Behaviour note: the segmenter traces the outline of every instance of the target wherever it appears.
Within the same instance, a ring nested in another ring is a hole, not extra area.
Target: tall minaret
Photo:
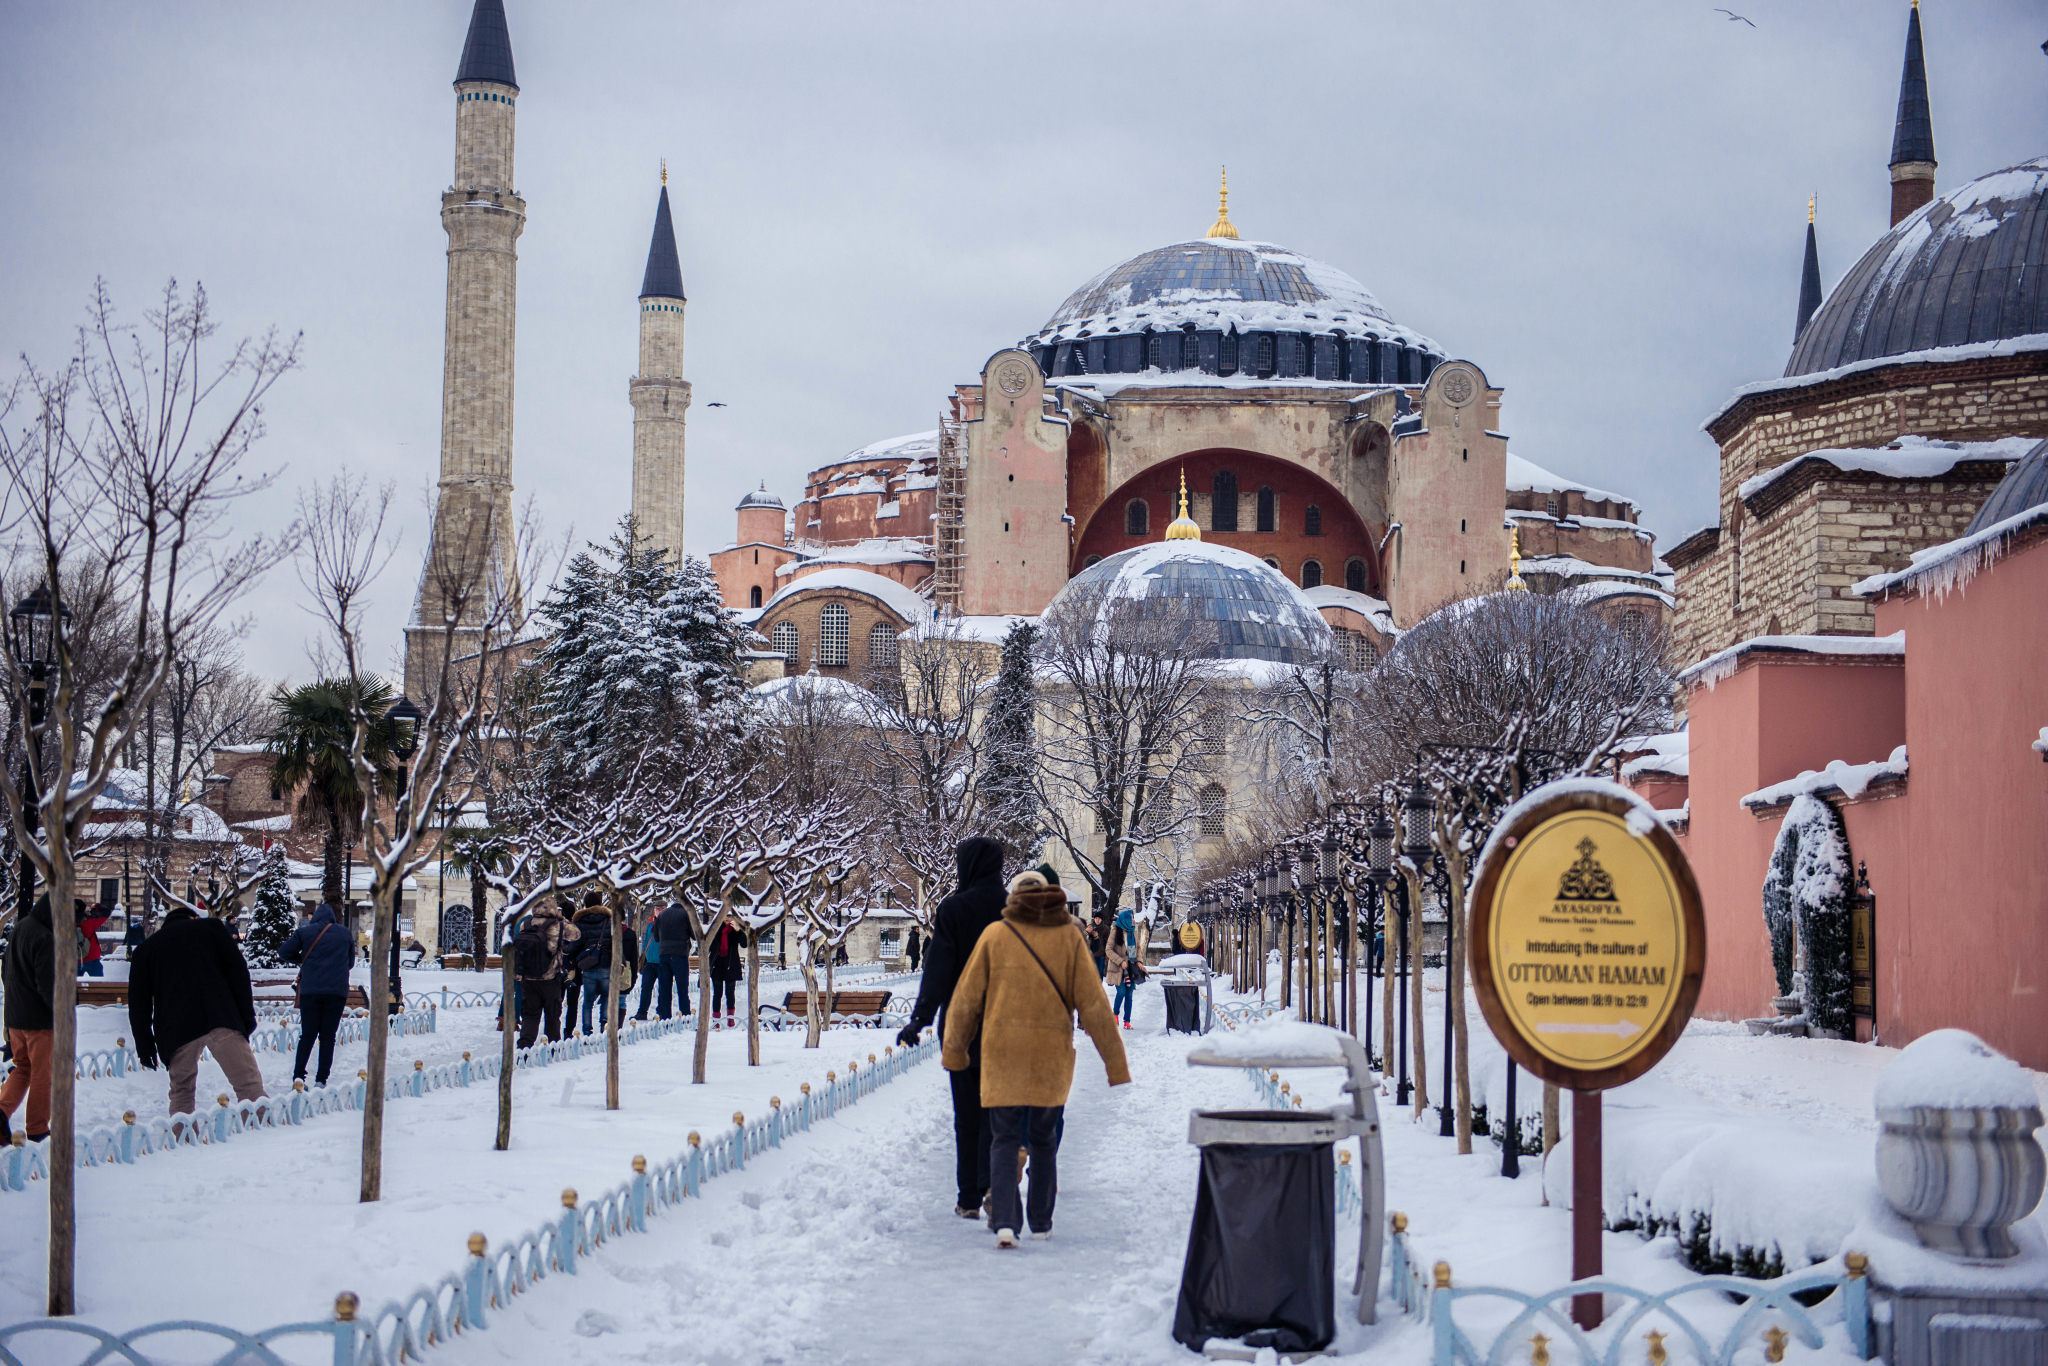
[[[661,188],[639,301],[639,373],[629,381],[629,396],[634,412],[632,511],[640,534],[679,564],[683,551],[685,454],[685,419],[692,387],[683,379],[685,298],[663,164]]]
[[[1934,197],[1936,164],[1918,0],[1913,0],[1909,21],[1890,167],[1892,186],[1891,222],[1894,226]]]
[[[443,591],[448,584],[475,581],[480,568],[514,593],[512,475],[517,240],[524,226],[525,203],[514,191],[514,119],[518,89],[502,0],[476,0],[454,87],[457,105],[454,183],[442,195],[441,216],[448,244],[443,411],[438,507],[413,621],[407,631],[406,688],[424,706],[436,672],[449,610],[462,615],[459,653],[479,647],[482,603],[448,608]]]
[[[1795,347],[1808,322],[1824,300],[1818,259],[1815,223],[1815,197],[1809,196],[1809,214],[1794,340]]]

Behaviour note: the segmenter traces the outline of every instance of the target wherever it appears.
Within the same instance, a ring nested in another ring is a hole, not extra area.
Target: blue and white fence
[[[124,1038],[117,1038],[115,1048],[80,1052],[76,1057],[74,1071],[78,1081],[123,1077],[142,1069],[138,1053]],[[259,1016],[259,1027],[248,1037],[252,1050],[285,1053],[295,1052],[301,1030],[295,1016],[276,1024],[264,1024]],[[392,1036],[410,1036],[437,1033],[436,1009],[430,1006],[421,1011],[391,1015]],[[367,1011],[343,1019],[336,1031],[337,1046],[366,1040],[369,1023]],[[0,1062],[0,1081],[13,1069],[12,1062]]]
[[[552,1274],[577,1275],[579,1261],[624,1234],[648,1231],[649,1220],[703,1194],[705,1185],[834,1115],[940,1051],[935,1037],[911,1048],[886,1048],[879,1059],[871,1053],[866,1066],[851,1062],[844,1076],[830,1071],[822,1089],[804,1085],[794,1106],[772,1097],[767,1115],[749,1121],[736,1112],[732,1127],[707,1139],[693,1132],[683,1153],[655,1166],[635,1157],[631,1180],[586,1203],[574,1190],[563,1191],[561,1214],[493,1249],[482,1234],[471,1234],[463,1267],[362,1319],[354,1293],[337,1295],[333,1320],[295,1323],[250,1332],[199,1321],[168,1321],[117,1334],[74,1319],[38,1319],[0,1327],[0,1366],[24,1366],[14,1341],[39,1334],[70,1335],[94,1345],[82,1360],[147,1366],[154,1360],[142,1343],[182,1335],[219,1338],[226,1346],[213,1366],[311,1366],[305,1355],[283,1356],[272,1345],[293,1337],[319,1337],[323,1366],[399,1366],[464,1332],[487,1329],[494,1315],[510,1311],[512,1296],[526,1292]],[[192,1361],[188,1343],[180,1343],[179,1361]]]
[[[1589,1278],[1538,1295],[1494,1286],[1454,1286],[1449,1263],[1437,1261],[1426,1280],[1410,1246],[1405,1214],[1390,1215],[1391,1291],[1406,1311],[1431,1325],[1434,1366],[1497,1366],[1529,1360],[1607,1366],[1644,1359],[1659,1363],[1669,1358],[1665,1342],[1676,1337],[1689,1345],[1695,1362],[1731,1366],[1738,1356],[1762,1349],[1764,1361],[1782,1361],[1789,1342],[1816,1349],[1823,1345],[1823,1325],[1838,1310],[1850,1349],[1865,1361],[1873,1355],[1866,1259],[1860,1254],[1847,1254],[1844,1271],[1810,1270],[1766,1281],[1726,1275],[1704,1276],[1658,1293],[1603,1278]],[[1501,1300],[1521,1307],[1506,1324],[1475,1340],[1457,1320],[1460,1301]],[[1592,1293],[1625,1303],[1594,1330],[1581,1329],[1570,1317],[1571,1299]],[[1709,1295],[1708,1305],[1725,1313],[1731,1299],[1743,1305],[1732,1323],[1717,1328],[1698,1323],[1674,1302],[1690,1295]],[[1829,1307],[1827,1319],[1818,1318],[1798,1296],[1829,1292],[1814,1308]]]

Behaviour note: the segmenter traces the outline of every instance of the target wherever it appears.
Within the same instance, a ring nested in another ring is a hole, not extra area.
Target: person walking
[[[688,971],[691,947],[697,935],[692,914],[680,901],[671,901],[654,920],[655,941],[660,947],[663,979],[660,986],[659,1011],[663,1018],[669,1017],[669,990],[672,981],[679,1000],[681,1014],[688,1017],[692,1012]]]
[[[352,955],[336,909],[323,901],[305,924],[296,927],[278,951],[281,962],[301,965],[295,985],[301,1024],[292,1080],[302,1083],[306,1078],[308,1060],[317,1041],[319,1049],[315,1085],[326,1086],[330,1074],[337,1031],[345,1009]]]
[[[1109,929],[1107,913],[1098,910],[1091,921],[1087,936],[1088,944],[1099,978],[1107,983],[1109,976],[1107,957],[1107,940]]]
[[[594,890],[585,894],[583,907],[576,913],[573,923],[579,934],[574,967],[581,987],[581,1033],[589,1035],[602,1029],[608,1017],[610,977],[614,961],[611,912],[603,903],[602,894]],[[598,1012],[597,1030],[592,1027],[593,1008]]]
[[[265,1096],[262,1076],[247,1039],[257,1024],[248,966],[226,923],[183,906],[173,908],[137,952],[129,977],[129,1012],[136,1050],[144,1067],[154,1070],[162,1059],[169,1071],[169,1113],[174,1116],[194,1114],[197,1076],[201,1052],[209,1053],[225,1073],[239,1100],[252,1100]]]
[[[639,1003],[633,1020],[644,1022],[648,1020],[650,1006],[654,1004],[657,980],[660,986],[659,1018],[669,1018],[671,1005],[669,981],[662,976],[660,946],[656,931],[657,914],[650,913],[640,931],[639,938],[641,965]]]
[[[1106,958],[1109,978],[1115,985],[1115,994],[1111,1009],[1113,1015],[1120,1016],[1124,1030],[1130,1029],[1131,1010],[1137,981],[1132,960],[1133,946],[1127,941],[1120,916],[1118,923],[1110,929],[1106,945]]]
[[[0,988],[4,988],[4,1015],[0,1015],[12,1055],[13,1067],[0,1087],[0,1145],[12,1142],[9,1116],[26,1101],[22,1132],[29,1142],[42,1141],[50,1129],[50,1072],[54,1030],[54,948],[53,917],[46,895],[35,902],[28,915],[16,920],[0,972]]]
[[[920,935],[917,927],[913,925],[909,931],[905,952],[912,972],[919,970],[922,951]]]
[[[736,1028],[736,988],[743,974],[742,950],[745,943],[746,931],[737,920],[728,917],[715,933],[704,970],[709,972],[712,980],[711,1017],[709,1022],[713,1029],[719,1028],[720,1000],[724,1001],[725,1029]]]
[[[81,976],[104,978],[104,970],[99,932],[111,917],[111,909],[105,905],[96,903],[82,913],[77,929],[81,936],[78,969]]]
[[[1006,850],[999,840],[973,836],[956,847],[957,890],[940,902],[934,912],[931,940],[925,951],[922,978],[910,1021],[896,1038],[904,1046],[914,1046],[937,1015],[943,1039],[951,1000],[965,966],[984,930],[1000,921],[1007,894],[1000,875]],[[989,1153],[992,1134],[981,1102],[980,1045],[972,1037],[966,1042],[967,1067],[949,1072],[955,1123],[957,1214],[969,1219],[980,1217],[990,1184]]]
[[[1095,1045],[1112,1087],[1131,1081],[1117,1023],[1106,1006],[1086,943],[1049,864],[1013,878],[999,924],[982,932],[952,995],[943,1032],[942,1064],[951,1072],[966,1071],[971,1064],[969,1044],[978,1038],[981,1045],[981,1101],[990,1118],[990,1214],[999,1248],[1015,1248],[1018,1231],[1027,1224],[1034,1239],[1050,1238],[1057,1192],[1058,1137],[1075,1067],[1073,1036],[1076,1014]],[[1020,1208],[1018,1154],[1029,1151],[1029,1202]]]
[[[565,946],[578,940],[580,931],[566,920],[559,904],[543,901],[535,907],[505,951],[514,955],[515,974],[520,984],[520,1032],[517,1047],[532,1047],[544,1021],[546,1037],[551,1043],[561,1039],[561,1008],[564,996]]]

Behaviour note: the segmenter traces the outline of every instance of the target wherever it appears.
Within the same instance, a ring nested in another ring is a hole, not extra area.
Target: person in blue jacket
[[[326,1086],[331,1069],[337,1030],[343,1016],[354,953],[348,932],[334,908],[323,901],[306,923],[296,928],[279,949],[281,962],[300,965],[297,987],[301,1024],[293,1080],[305,1081],[307,1061],[317,1039],[319,1050],[315,1085]]]

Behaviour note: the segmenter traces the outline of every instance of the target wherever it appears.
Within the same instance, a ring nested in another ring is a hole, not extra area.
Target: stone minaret
[[[685,419],[692,387],[683,379],[685,297],[667,190],[665,167],[639,301],[639,373],[629,381],[629,396],[634,412],[632,511],[640,534],[679,563],[683,553],[685,456]]]
[[[1817,240],[1815,224],[1815,198],[1809,197],[1809,213],[1800,291],[1795,328],[1794,345],[1824,298],[1817,249]]]
[[[1891,225],[1895,225],[1934,198],[1937,163],[1934,147],[1918,0],[1912,0],[1890,166],[1892,185]]]
[[[446,607],[444,587],[472,579],[480,568],[514,594],[512,469],[517,240],[524,226],[525,203],[514,191],[514,121],[518,89],[502,0],[476,0],[454,87],[457,105],[454,183],[442,195],[441,218],[449,239],[440,474],[437,512],[414,615],[407,632],[406,689],[424,705],[434,682],[449,609],[461,611],[459,653],[480,647],[483,602],[459,610]]]

